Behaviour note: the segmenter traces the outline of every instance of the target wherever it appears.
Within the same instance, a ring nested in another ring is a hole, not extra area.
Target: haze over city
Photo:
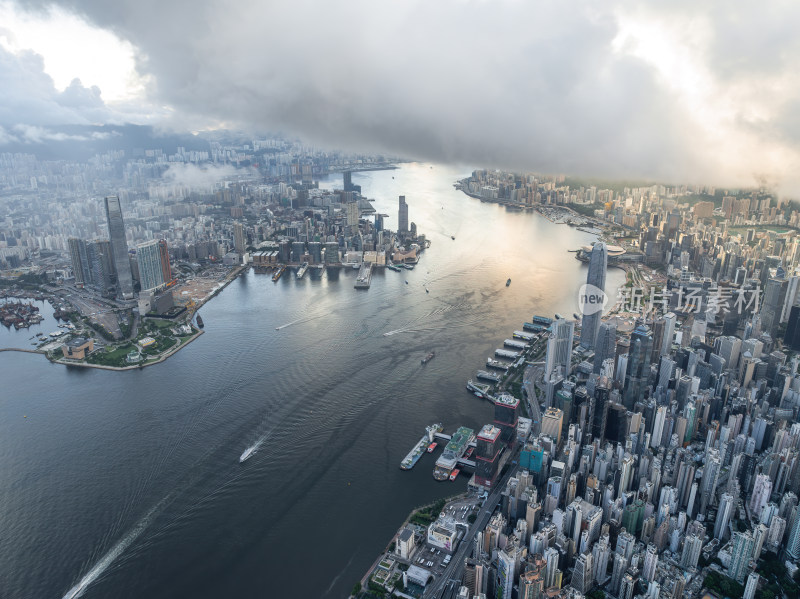
[[[796,194],[800,135],[798,121],[800,50],[793,26],[799,18],[797,2],[775,2],[766,7],[749,2],[580,2],[567,4],[511,1],[375,2],[371,1],[293,2],[5,2],[0,5],[1,81],[0,140],[40,143],[57,134],[49,128],[63,124],[139,123],[185,131],[225,128],[301,136],[305,141],[348,150],[387,152],[416,159],[597,177],[739,186],[768,184]]]
[[[466,0],[368,2],[360,0],[195,1],[0,0],[0,598],[126,599],[309,598],[334,599],[795,599],[800,596],[800,54],[798,3]]]

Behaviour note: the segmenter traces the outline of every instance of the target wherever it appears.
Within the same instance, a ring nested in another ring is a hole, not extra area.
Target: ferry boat
[[[201,329],[205,326],[204,325],[202,318],[198,313],[196,316],[196,321],[198,328],[202,328]]]
[[[302,264],[297,271],[296,276],[297,279],[302,279],[304,275],[305,275],[307,271],[309,266],[308,262],[303,262]]]
[[[534,334],[529,332],[517,330],[513,332],[513,338],[518,339],[524,342],[531,342],[535,338]]]
[[[486,383],[475,382],[472,380],[468,380],[466,385],[466,389],[472,393],[477,397],[482,399],[489,397],[489,392],[492,386]]]
[[[259,444],[255,444],[244,451],[239,458],[239,462],[242,463],[246,461],[256,453]]]
[[[450,473],[449,478],[450,481],[455,481],[455,480],[460,472],[461,471],[457,468],[456,468]]]
[[[401,272],[401,268],[393,264],[390,263],[386,265],[388,269],[389,269],[396,272]]]
[[[477,377],[480,379],[487,380],[491,381],[498,384],[501,380],[499,376],[489,372],[480,369],[477,373]]]
[[[496,356],[513,360],[518,358],[521,354],[518,352],[512,351],[505,349],[496,349],[495,354]]]
[[[415,266],[414,264],[403,263],[403,267],[408,270],[413,270]]]
[[[280,266],[276,272],[274,273],[272,278],[273,282],[277,282],[280,278],[284,272],[286,268],[286,266]]]
[[[509,367],[507,363],[489,357],[486,363],[488,367],[504,371],[508,371]]]
[[[441,423],[437,423],[426,427],[426,434],[417,443],[407,455],[400,464],[400,468],[404,470],[409,470],[414,467],[428,446],[433,442],[435,434],[441,431],[443,427]]]
[[[421,361],[421,364],[425,364],[435,357],[435,351],[432,351],[426,355]]]
[[[522,350],[528,348],[529,344],[522,341],[517,340],[513,339],[504,339],[504,346],[513,348],[518,350]]]
[[[434,441],[428,445],[427,451],[428,453],[432,453],[438,445],[438,443]]]

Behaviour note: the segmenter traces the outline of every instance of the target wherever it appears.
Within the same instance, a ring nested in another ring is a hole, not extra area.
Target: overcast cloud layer
[[[427,160],[609,178],[642,178],[671,182],[706,182],[721,185],[751,185],[764,181],[800,197],[800,38],[793,29],[800,20],[800,2],[581,2],[426,0],[383,2],[371,0],[283,1],[171,0],[60,0],[57,4],[130,41],[138,50],[138,71],[149,78],[148,101],[169,105],[174,126],[223,126],[257,130],[278,130],[333,147],[383,151]],[[84,119],[101,109],[92,90],[77,88],[57,102],[59,108],[76,110]],[[19,4],[31,10],[44,10],[50,3],[36,0]],[[10,124],[6,110],[0,121],[8,129]]]

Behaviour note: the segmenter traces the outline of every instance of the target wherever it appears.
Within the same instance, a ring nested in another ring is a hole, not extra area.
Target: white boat
[[[247,460],[255,454],[260,444],[258,443],[246,449],[241,455],[239,461],[241,464]]]
[[[302,279],[303,277],[306,273],[309,267],[308,262],[303,262],[302,264],[297,271],[296,276],[297,279]]]

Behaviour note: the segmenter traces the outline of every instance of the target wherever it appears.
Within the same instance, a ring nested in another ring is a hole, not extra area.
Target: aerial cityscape
[[[367,2],[164,5],[153,15],[139,4],[8,1],[0,7],[0,224],[0,518],[0,598],[264,597],[376,599],[788,599],[800,597],[800,159],[794,110],[800,97],[794,7],[763,12],[743,4],[666,9],[642,3],[562,8],[541,3],[392,3],[384,11]]]

